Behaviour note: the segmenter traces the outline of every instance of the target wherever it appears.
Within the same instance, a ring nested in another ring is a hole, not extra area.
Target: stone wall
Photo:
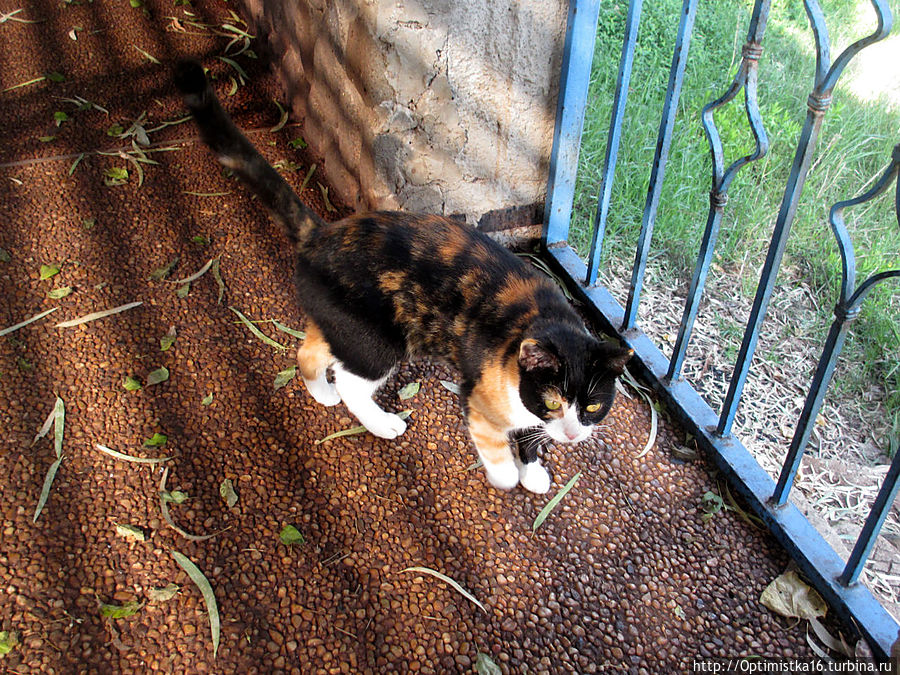
[[[463,214],[473,223],[489,212],[523,205],[532,214],[545,197],[566,16],[565,0],[245,0],[241,0],[252,25],[268,45],[294,113],[304,120],[305,139],[324,160],[325,174],[344,200],[359,209],[390,208],[445,214]]]

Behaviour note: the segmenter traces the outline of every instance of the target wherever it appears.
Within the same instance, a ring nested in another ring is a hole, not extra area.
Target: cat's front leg
[[[515,459],[519,475],[519,481],[523,487],[532,492],[539,494],[543,494],[549,491],[551,481],[550,476],[538,458],[538,450],[543,448],[544,433],[539,426],[516,430],[510,433],[510,439],[516,446],[518,452]]]
[[[470,410],[467,416],[468,429],[479,456],[482,461],[488,481],[497,488],[508,490],[513,489],[519,482],[519,470],[517,466],[505,431],[498,428],[477,410]]]

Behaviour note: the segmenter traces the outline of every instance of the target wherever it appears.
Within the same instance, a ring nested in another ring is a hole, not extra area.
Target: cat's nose
[[[579,430],[566,430],[565,433],[566,436],[569,441],[574,441],[578,438],[579,434]]]

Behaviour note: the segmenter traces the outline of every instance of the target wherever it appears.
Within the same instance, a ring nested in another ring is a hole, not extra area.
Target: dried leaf
[[[477,606],[487,614],[487,611],[483,604],[477,600],[474,596],[467,591],[457,582],[451,578],[441,573],[429,568],[416,566],[407,568],[400,572],[417,572],[427,574],[439,579],[448,584],[458,592]]]
[[[130,541],[142,542],[146,541],[146,533],[142,528],[135,526],[124,524],[117,524],[115,526],[116,532],[118,535]]]
[[[11,261],[11,257],[9,253],[9,252],[2,248],[0,248],[0,262],[2,262],[6,263]]]
[[[421,386],[419,382],[413,382],[404,386],[398,393],[398,397],[402,400],[406,400],[411,398],[415,396],[420,390],[420,386]]]
[[[186,283],[178,288],[176,291],[176,296],[181,299],[185,298],[189,294],[191,287],[191,283]]]
[[[196,535],[189,533],[176,525],[172,519],[168,507],[168,500],[164,495],[172,496],[166,489],[166,482],[168,474],[168,467],[163,472],[161,477],[159,489],[160,499],[160,509],[164,520],[168,525],[182,536],[192,541],[204,541],[210,539],[227,530],[228,528],[206,535]]]
[[[356,435],[361,435],[366,433],[369,431],[362,425],[335,432],[313,443],[316,445],[338,438]],[[412,412],[412,410],[406,410],[396,414],[402,419],[408,418]]]
[[[175,326],[171,326],[167,334],[160,338],[160,345],[161,351],[165,352],[169,350],[173,345],[177,337]]]
[[[57,311],[58,307],[56,307],[46,310],[27,319],[19,323],[1,330],[0,331],[0,337],[4,336],[41,319],[50,314]]]
[[[161,367],[149,373],[147,377],[147,386],[155,385],[167,381],[169,378],[169,373],[168,369],[164,367]]]
[[[53,277],[60,272],[60,267],[57,265],[53,265],[41,264],[39,275],[41,280],[46,280]]]
[[[302,195],[302,194],[312,177],[317,167],[317,164],[312,164],[305,177],[298,192],[298,195]]]
[[[63,458],[61,455],[53,462],[47,471],[40,495],[33,518],[33,522],[36,522],[47,501],[52,483]]]
[[[58,288],[52,290],[47,293],[47,297],[54,299],[61,299],[66,297],[72,293],[73,289],[71,286],[67,286]]]
[[[138,380],[131,376],[126,376],[123,381],[123,387],[128,391],[135,391],[139,390],[143,387]]]
[[[287,350],[288,348],[272,339],[259,330],[247,317],[238,310],[232,306],[228,308],[235,313],[241,321],[255,336],[266,344],[281,350]]]
[[[210,583],[199,569],[192,561],[182,554],[174,550],[172,554],[176,561],[185,571],[200,591],[202,595],[207,608],[213,645],[214,657],[216,656],[220,638],[220,620],[216,600]]]
[[[282,543],[289,546],[296,544],[305,544],[305,537],[292,525],[286,524],[279,533],[279,537]]]
[[[188,284],[202,277],[212,266],[215,259],[211,259],[201,267],[198,271],[191,275],[182,279],[173,281],[168,281],[168,283],[177,284]]]
[[[238,501],[238,496],[234,490],[232,480],[225,478],[220,485],[219,491],[220,495],[225,502],[228,508],[232,508]]]
[[[136,463],[155,464],[164,462],[173,459],[173,456],[170,456],[158,458],[152,458],[136,457],[113,450],[101,444],[96,444],[96,449],[117,459]]]
[[[186,492],[176,490],[170,491],[161,491],[160,494],[161,499],[167,503],[182,504],[189,498]]]
[[[102,617],[113,619],[117,619],[126,618],[135,614],[143,607],[143,604],[136,601],[131,601],[123,605],[119,605],[100,603],[100,612]]]
[[[168,583],[165,587],[159,588],[151,588],[147,590],[147,595],[151,602],[164,602],[169,600],[175,596],[181,588],[173,583]]]
[[[61,460],[62,454],[62,446],[64,430],[65,416],[65,408],[64,403],[61,398],[57,395],[53,411],[54,429],[54,450],[57,458]]]
[[[211,270],[219,289],[218,295],[217,304],[221,304],[225,291],[225,285],[221,275],[219,258],[216,258],[213,263]]]
[[[802,581],[794,570],[789,570],[778,577],[770,583],[761,595],[760,602],[773,611],[785,617],[807,619],[824,616],[827,610],[827,606],[819,593]]]
[[[64,328],[73,327],[120,313],[136,307],[142,305],[141,300],[98,312],[93,313],[74,319],[56,324],[55,328]]]
[[[32,447],[37,441],[46,436],[50,428],[53,424],[56,414],[56,407],[54,404],[54,407],[51,411],[34,438],[32,443]]]
[[[285,125],[288,120],[289,114],[277,100],[273,99],[274,103],[278,107],[280,114],[279,122],[273,127],[269,130],[272,134],[278,131]]]
[[[277,373],[274,382],[274,389],[277,390],[285,386],[296,376],[297,366],[292,366]]]
[[[148,439],[143,442],[144,447],[161,447],[167,443],[167,435],[156,432]]]
[[[532,526],[532,532],[535,532],[565,496],[574,486],[580,478],[582,472],[578,471],[567,483],[564,487],[560,489],[554,497],[548,502],[535,519]]]

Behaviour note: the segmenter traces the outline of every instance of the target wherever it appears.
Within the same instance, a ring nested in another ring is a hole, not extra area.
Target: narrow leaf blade
[[[188,575],[200,591],[206,605],[209,619],[214,655],[216,657],[220,638],[220,618],[214,593],[208,580],[196,565],[188,558],[179,552],[173,550],[172,554],[178,564]]]
[[[403,572],[415,572],[427,574],[435,577],[451,586],[455,590],[473,603],[486,613],[487,611],[483,604],[479,601],[470,593],[463,588],[458,582],[447,576],[430,568],[425,567],[413,566],[400,571]]]
[[[550,513],[554,510],[565,496],[574,486],[581,477],[582,472],[578,471],[568,482],[564,487],[560,489],[557,493],[545,506],[539,513],[532,526],[532,532],[535,532],[546,519]]]

